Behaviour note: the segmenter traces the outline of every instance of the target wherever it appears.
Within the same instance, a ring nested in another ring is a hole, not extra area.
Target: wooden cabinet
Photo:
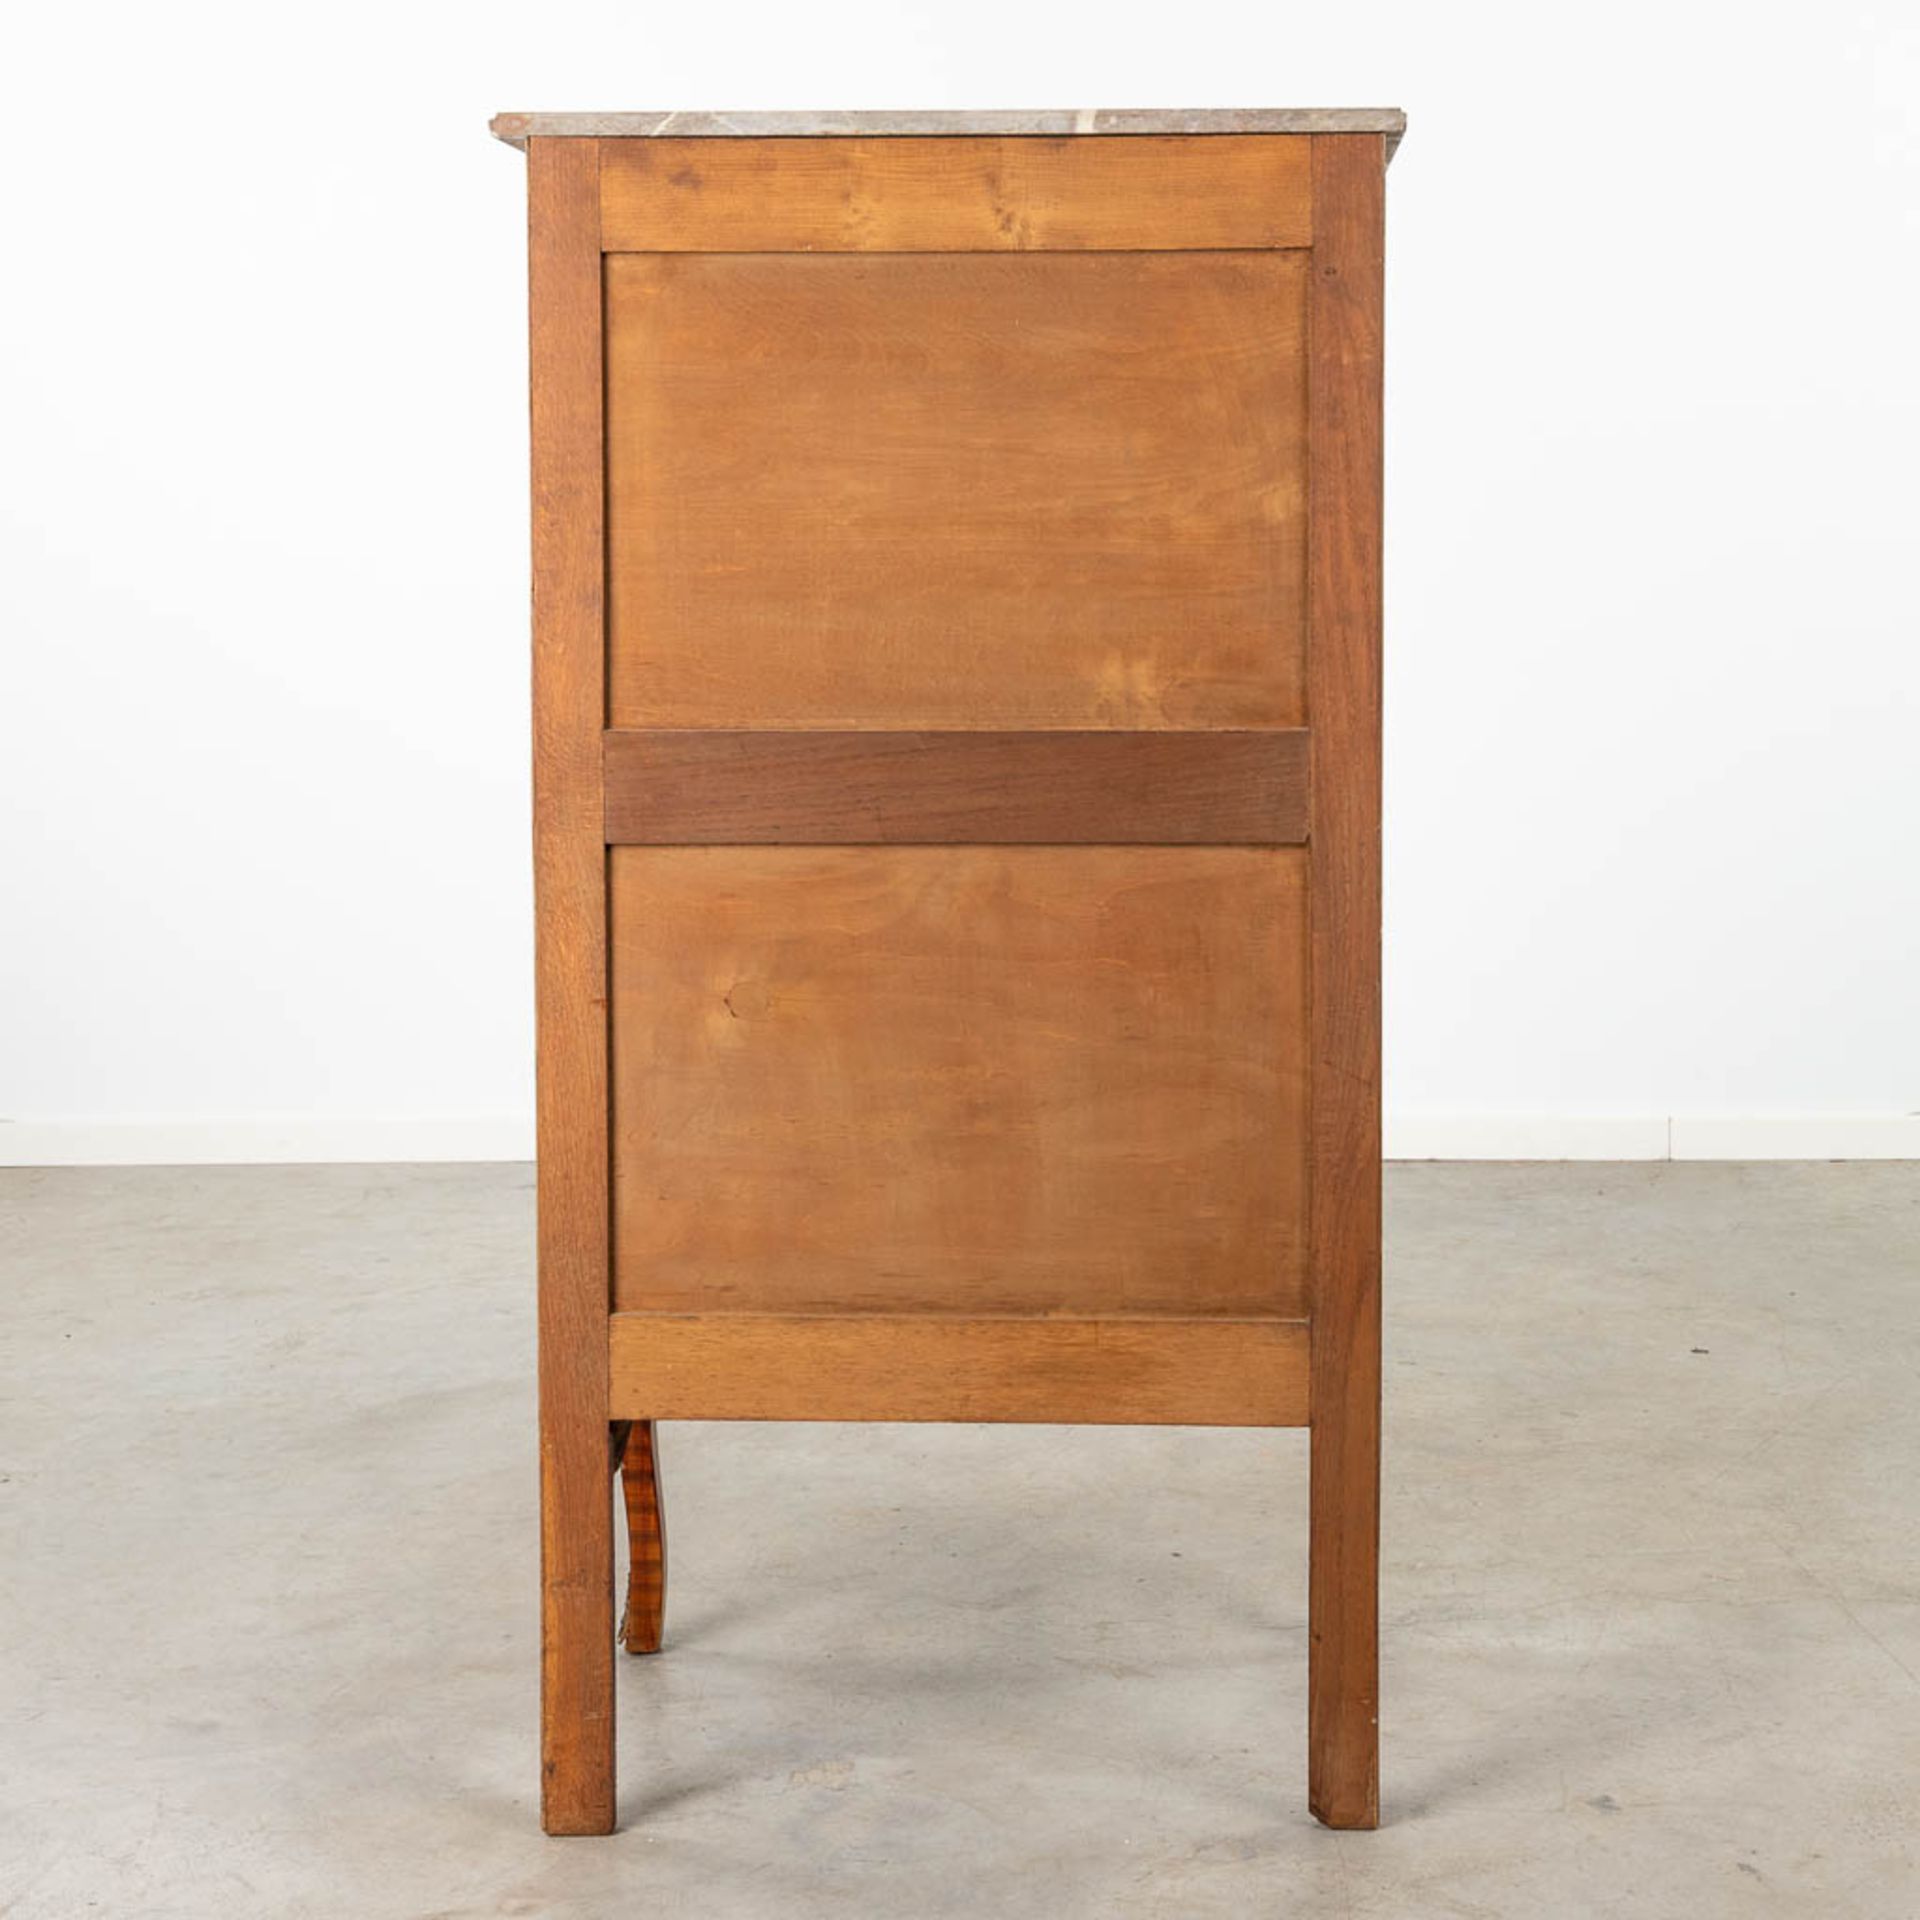
[[[623,1469],[632,1548],[626,1644],[657,1647],[664,1571],[651,1422],[685,1418],[992,1420],[1306,1425],[1311,1431],[1311,1805],[1331,1825],[1375,1822],[1379,1260],[1379,578],[1382,199],[1396,113],[1266,113],[1098,116],[501,116],[495,130],[528,150],[531,222],[545,1821],[552,1832],[606,1832],[613,1824],[613,1471]]]

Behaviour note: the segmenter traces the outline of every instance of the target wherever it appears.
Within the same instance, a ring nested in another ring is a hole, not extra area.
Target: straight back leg
[[[1309,1807],[1329,1827],[1371,1829],[1379,1824],[1378,1747],[1379,1299],[1376,1287],[1342,1328],[1336,1352],[1322,1355],[1322,1340],[1336,1345],[1331,1329],[1315,1323],[1311,1420],[1309,1622]]]
[[[607,1424],[559,1423],[542,1418],[542,1820],[545,1831],[558,1835],[606,1834],[614,1831],[614,1716],[613,1525]]]

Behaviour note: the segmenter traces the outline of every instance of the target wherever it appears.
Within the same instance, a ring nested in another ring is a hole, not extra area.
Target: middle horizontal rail
[[[619,729],[604,734],[605,842],[623,845],[807,844],[1170,844],[1291,845],[1308,839],[1310,737],[1305,729],[1177,731],[1061,730],[971,731]]]

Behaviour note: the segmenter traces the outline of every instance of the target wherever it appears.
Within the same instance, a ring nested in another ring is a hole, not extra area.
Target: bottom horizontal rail
[[[1100,1423],[1303,1426],[1308,1417],[1308,1330],[1305,1322],[1279,1319],[966,1317],[926,1314],[844,1315],[670,1314],[623,1311],[610,1317],[611,1418]]]

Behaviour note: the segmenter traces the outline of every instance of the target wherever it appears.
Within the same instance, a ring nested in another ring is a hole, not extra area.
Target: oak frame
[[[1309,499],[1308,700],[1314,767],[1314,811],[1310,841],[1310,1093],[1309,1262],[1311,1349],[1309,1612],[1309,1806],[1332,1828],[1372,1828],[1378,1825],[1378,1576],[1381,1358],[1381,715],[1382,369],[1385,146],[1378,134],[1312,137],[1315,237],[1309,316]]]
[[[534,137],[528,143],[533,497],[534,840],[537,935],[540,1464],[542,1505],[542,1823],[551,1834],[605,1834],[615,1827],[612,1443],[652,1410],[616,1402],[613,1354],[631,1352],[637,1329],[615,1326],[610,1305],[601,141],[594,138]],[[1380,459],[1383,186],[1387,146],[1380,134],[1274,135],[1306,145],[1310,166],[1308,723],[1311,730],[1310,1318],[1305,1332],[1308,1389],[1265,1407],[1273,1425],[1304,1422],[1311,1428],[1309,1803],[1316,1817],[1336,1828],[1378,1824],[1378,1562],[1380,1393]],[[1111,1417],[1170,1417],[1165,1399]]]

